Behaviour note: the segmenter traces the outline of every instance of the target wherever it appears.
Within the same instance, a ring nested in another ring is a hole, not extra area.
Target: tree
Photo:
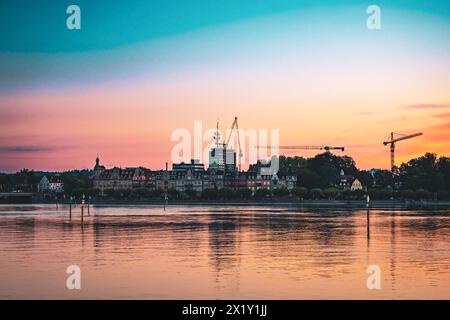
[[[287,189],[283,187],[284,188],[278,188],[274,189],[274,191],[273,192],[275,196],[280,197],[286,196],[290,194],[288,190]]]
[[[264,189],[259,189],[255,192],[254,196],[255,198],[260,199],[268,198],[272,195],[271,194],[270,190]]]
[[[297,186],[300,187],[309,188],[313,188],[319,185],[320,178],[319,174],[307,168],[302,168],[298,170],[297,179]]]
[[[295,187],[293,191],[294,195],[295,195],[300,198],[302,199],[306,197],[308,194],[308,189],[304,187]]]
[[[357,172],[356,177],[361,183],[363,186],[367,187],[371,187],[373,186],[375,182],[374,178],[370,172],[365,170],[362,170]]]
[[[393,184],[393,179],[391,171],[385,170],[379,170],[374,173],[374,178],[373,185],[371,186],[378,188],[384,188],[391,187],[395,184]],[[369,185],[367,185],[367,187],[372,187]]]
[[[159,198],[163,197],[164,193],[165,193],[164,190],[160,189],[156,189],[152,191],[151,192],[151,196],[155,198]]]
[[[342,169],[347,174],[352,175],[356,175],[357,169],[354,161],[351,157],[345,156],[341,157],[333,154],[329,152],[325,152],[307,160],[308,166],[309,169],[315,172],[319,175],[319,180],[316,186],[325,187],[336,185],[339,173]]]
[[[201,196],[203,199],[210,200],[214,200],[218,198],[218,193],[217,189],[213,188],[207,188],[202,191]]]
[[[334,187],[330,187],[325,189],[324,188],[323,193],[324,195],[327,199],[334,200],[337,196],[339,192],[340,191],[336,188]]]
[[[220,198],[226,200],[232,199],[236,197],[236,194],[234,190],[229,188],[222,188],[218,193]]]
[[[437,163],[438,169],[443,179],[444,183],[445,184],[441,187],[446,190],[450,191],[450,158],[446,157],[440,157]]]
[[[134,189],[132,193],[134,197],[139,198],[146,198],[150,196],[151,194],[149,190],[145,188],[137,188],[139,189]]]
[[[247,199],[251,198],[252,192],[250,189],[244,188],[246,189],[241,189],[237,191],[237,194],[236,192],[238,198],[243,199]]]
[[[323,193],[322,189],[318,188],[314,188],[312,189],[311,189],[310,193],[313,199],[319,199],[323,198]]]
[[[189,199],[193,199],[192,200],[197,198],[197,192],[191,188],[189,188],[184,191],[186,192],[184,192]]]
[[[369,189],[369,194],[371,199],[376,200],[385,200],[390,199],[392,195],[392,191],[386,188],[384,189]]]
[[[428,190],[423,189],[420,189],[416,190],[416,198],[419,200],[425,200],[429,199],[431,194],[430,193]]]
[[[399,175],[398,179],[401,184],[402,188],[411,189],[425,189],[431,191],[437,191],[443,189],[445,186],[444,175],[440,172],[439,163],[436,154],[426,153],[424,156],[410,160],[406,163],[401,164],[399,168]]]
[[[399,192],[399,196],[404,199],[410,199],[408,200],[415,199],[416,195],[414,191],[410,189],[404,189],[406,190],[402,190]]]
[[[86,190],[86,195],[91,197],[93,198],[98,196],[100,192],[100,190],[95,188],[90,188]]]
[[[168,197],[171,199],[179,199],[180,197],[180,192],[173,188],[170,188],[167,192]]]

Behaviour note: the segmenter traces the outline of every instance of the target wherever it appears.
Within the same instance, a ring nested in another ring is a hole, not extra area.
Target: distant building
[[[292,174],[278,174],[271,180],[274,184],[274,188],[284,188],[288,190],[289,191],[293,190],[296,187],[297,183],[297,176],[296,176]]]
[[[342,190],[353,190],[351,191],[358,190],[363,190],[364,188],[360,181],[352,175],[346,175],[342,169],[339,176],[339,183],[338,187]]]
[[[186,163],[182,162],[180,163],[174,163],[172,166],[172,170],[175,172],[179,172],[191,170],[193,172],[203,172],[205,171],[204,164],[200,163],[200,161],[195,159],[192,159],[190,163]]]
[[[209,155],[209,165],[208,170],[213,171],[211,170],[229,171],[233,172],[236,171],[236,154],[233,149],[229,149],[225,143],[220,143],[220,137],[219,128],[217,122],[217,128],[214,134],[214,138],[216,142],[215,147],[210,150]]]
[[[49,179],[45,176],[43,177],[42,177],[37,186],[38,192],[42,192],[49,191],[50,187],[50,183]]]
[[[64,190],[64,184],[61,179],[62,178],[58,175],[54,175],[56,176],[49,176],[47,179],[47,176],[42,177],[39,183],[38,184],[38,192],[53,192],[57,193],[65,191]]]
[[[247,186],[254,194],[257,190],[262,189],[271,190],[272,186],[272,180],[273,176],[271,175],[261,175],[260,170],[255,170],[257,171],[251,171],[247,172]]]
[[[173,171],[170,171],[169,172],[167,162],[165,170],[156,171],[155,173],[156,177],[156,189],[159,190],[164,190],[165,192],[171,189],[176,189],[176,184],[175,173],[174,175]]]
[[[350,189],[352,183],[354,179],[355,178],[351,175],[347,175],[345,174],[343,169],[341,169],[340,174],[338,180],[338,185],[339,189],[343,190]]]
[[[209,170],[235,171],[236,171],[236,154],[233,149],[229,149],[224,146],[220,147],[212,148],[209,153]]]
[[[175,180],[175,189],[180,192],[183,192],[189,190],[193,190],[200,194],[203,189],[203,176],[205,171],[204,166],[199,160],[192,159],[189,164],[184,162],[178,163],[174,163],[172,166],[172,176]]]
[[[222,170],[206,170],[203,176],[203,189],[215,189],[219,190],[224,188],[224,178],[225,172]]]
[[[353,191],[358,190],[363,190],[364,188],[359,180],[356,178],[352,183],[351,187],[349,188]]]
[[[180,192],[183,192],[189,190],[193,190],[199,193],[203,190],[203,172],[199,171],[188,170],[184,171],[173,172],[175,176],[175,189]]]
[[[107,169],[104,167],[106,166],[100,165],[100,161],[98,156],[97,155],[96,162],[96,163],[93,170],[93,177],[98,176]]]
[[[146,181],[144,174],[143,176],[142,168],[129,168],[121,169],[123,168],[114,167],[114,168],[103,171],[97,175],[94,174],[93,181],[93,188],[101,190],[100,191],[102,195],[105,190],[109,189],[118,190],[129,190],[134,188],[145,187]]]

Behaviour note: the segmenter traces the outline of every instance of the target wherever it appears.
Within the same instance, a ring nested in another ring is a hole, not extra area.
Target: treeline
[[[450,196],[450,157],[438,157],[434,154],[428,153],[400,165],[397,170],[397,174],[393,175],[387,170],[359,170],[351,157],[345,156],[339,156],[326,152],[311,158],[279,156],[279,175],[292,174],[297,176],[297,185],[293,190],[289,191],[285,189],[259,190],[252,194],[251,190],[207,189],[200,193],[193,190],[188,190],[181,192],[174,190],[168,190],[168,199],[200,199],[211,200],[281,198],[312,199],[362,199],[367,192],[373,199],[437,199],[448,200]],[[93,198],[120,199],[161,199],[165,194],[160,190],[137,189],[133,190],[106,190],[101,197],[99,190],[93,189],[89,170],[82,170],[59,173],[64,185],[64,193],[58,197],[70,196],[80,198],[83,194]],[[45,173],[37,173],[24,169],[14,174],[0,175],[0,192],[19,191],[37,191],[37,184]],[[352,191],[338,189],[341,169],[347,175],[355,176],[365,188],[361,190]],[[259,162],[250,166],[249,171],[256,170],[265,165]]]

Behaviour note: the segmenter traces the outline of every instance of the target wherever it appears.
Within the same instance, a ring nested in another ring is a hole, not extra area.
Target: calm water
[[[31,298],[47,299],[51,298],[200,299],[346,299],[379,298],[385,299],[414,298],[422,299],[437,298],[450,299],[450,210],[427,211],[370,210],[370,231],[367,227],[366,210],[330,209],[304,209],[293,207],[267,207],[234,206],[224,207],[202,206],[169,207],[167,211],[155,206],[93,207],[81,226],[78,206],[74,209],[72,219],[68,218],[68,208],[45,205],[2,205],[0,209],[0,299]],[[81,267],[81,290],[66,290],[66,268],[73,264]],[[367,265],[377,264],[381,269],[381,290],[367,290]]]

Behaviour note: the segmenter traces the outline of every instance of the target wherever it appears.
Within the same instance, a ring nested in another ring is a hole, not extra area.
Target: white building
[[[63,192],[64,183],[62,181],[59,175],[55,176],[50,176],[48,179],[46,176],[42,177],[42,178],[38,184],[38,192],[43,192],[47,191],[54,192]]]
[[[356,178],[355,179],[352,183],[350,189],[353,191],[358,190],[362,190],[364,189],[360,181]]]
[[[235,171],[236,163],[236,154],[233,149],[229,149],[224,146],[222,147],[212,148],[209,153],[209,169],[220,170]]]

